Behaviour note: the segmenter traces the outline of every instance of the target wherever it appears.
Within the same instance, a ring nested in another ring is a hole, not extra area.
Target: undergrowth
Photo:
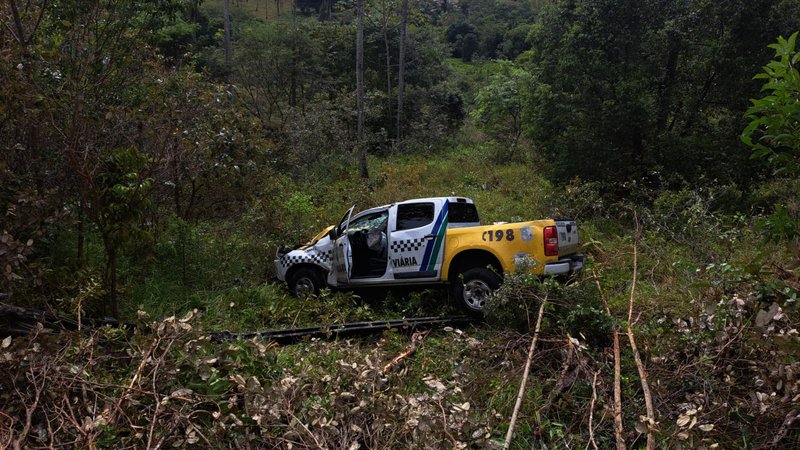
[[[615,445],[612,415],[613,357],[610,347],[614,330],[626,329],[634,242],[638,251],[638,277],[631,325],[642,353],[657,414],[652,429],[661,444],[677,448],[799,447],[800,436],[794,424],[800,392],[800,355],[796,242],[769,235],[758,224],[764,217],[743,215],[729,204],[743,201],[732,186],[638,193],[641,203],[636,204],[603,194],[604,186],[576,181],[558,189],[535,174],[530,166],[497,164],[465,139],[445,154],[371,159],[373,177],[367,185],[352,174],[302,185],[300,191],[255,207],[238,222],[174,223],[150,245],[143,241],[121,264],[124,321],[139,323],[133,331],[104,330],[91,335],[34,336],[3,341],[1,372],[3,411],[0,444],[18,440],[20,446],[137,447],[160,445],[217,447],[242,446],[292,448],[494,448],[502,446],[530,341],[530,320],[544,296],[549,304],[511,448],[586,448],[592,436],[599,449]],[[351,202],[366,207],[408,198],[452,194],[474,198],[485,222],[550,217],[576,217],[587,262],[583,275],[566,283],[507,273],[503,287],[489,305],[486,324],[468,329],[434,331],[422,339],[415,352],[383,373],[385,364],[409,349],[410,337],[392,332],[373,338],[335,342],[311,341],[284,348],[261,342],[211,343],[204,333],[213,330],[247,331],[363,320],[454,313],[446,292],[324,292],[317,298],[295,299],[272,279],[271,259],[276,245],[298,243],[338,218]],[[626,339],[622,339],[621,373],[624,440],[634,448],[644,446],[645,423],[640,378]],[[97,272],[73,273],[58,302],[66,313],[86,309],[102,298]],[[277,220],[268,209],[278,204],[287,223],[268,236],[260,230]],[[70,259],[70,249],[55,248],[53,258]],[[98,253],[97,242],[88,239],[87,251]],[[152,262],[145,271],[135,258]]]

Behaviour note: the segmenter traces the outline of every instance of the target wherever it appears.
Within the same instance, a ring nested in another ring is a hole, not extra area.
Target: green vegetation
[[[36,328],[31,336],[0,337],[0,446],[102,447],[497,448],[504,443],[539,305],[548,302],[511,448],[614,447],[614,335],[620,331],[622,440],[631,448],[644,448],[648,431],[662,445],[679,448],[800,447],[797,410],[800,364],[800,294],[799,57],[800,6],[794,1],[673,2],[608,0],[410,2],[405,46],[403,111],[398,112],[401,1],[365,1],[364,138],[357,139],[355,2],[230,1],[233,54],[225,63],[223,0],[8,2],[0,10],[0,302],[82,318],[113,315],[133,327],[58,334]],[[401,333],[338,342],[314,341],[284,348],[257,341],[210,342],[207,331],[243,331],[455,312],[446,292],[323,292],[317,298],[295,299],[271,279],[277,246],[302,242],[339,218],[353,202],[361,207],[453,193],[476,200],[484,222],[571,216],[578,221],[587,265],[583,275],[567,284],[511,273],[489,307],[486,324],[410,337]],[[625,332],[631,326],[654,402],[654,423],[647,424],[640,373]],[[360,146],[366,146],[370,178],[362,178],[357,166]],[[414,341],[417,352],[384,369]]]

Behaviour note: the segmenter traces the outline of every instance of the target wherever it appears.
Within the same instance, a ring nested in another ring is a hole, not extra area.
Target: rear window
[[[465,203],[449,202],[448,209],[448,219],[449,223],[476,223],[480,222],[477,209],[473,203]]]
[[[398,205],[397,216],[397,231],[418,228],[429,224],[433,222],[434,212],[434,203],[412,203]]]

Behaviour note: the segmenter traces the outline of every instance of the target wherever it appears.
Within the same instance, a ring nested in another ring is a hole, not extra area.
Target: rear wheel
[[[301,298],[317,295],[323,286],[323,277],[319,270],[308,268],[301,268],[292,274],[288,283],[290,292],[296,297]]]
[[[459,278],[454,284],[454,292],[457,303],[467,313],[474,316],[483,316],[485,306],[492,293],[500,286],[502,279],[496,272],[486,268],[472,268],[462,273]]]

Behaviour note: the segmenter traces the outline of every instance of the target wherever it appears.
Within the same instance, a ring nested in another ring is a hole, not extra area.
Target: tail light
[[[543,229],[545,256],[557,256],[559,251],[558,242],[558,234],[556,226],[548,226]]]

